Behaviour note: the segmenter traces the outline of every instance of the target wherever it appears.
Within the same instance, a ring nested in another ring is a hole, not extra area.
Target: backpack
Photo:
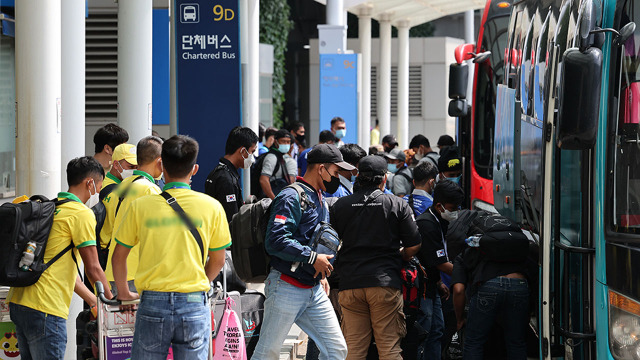
[[[404,178],[408,181],[410,185],[410,189],[407,193],[407,194],[411,194],[415,188],[414,184],[413,183],[412,171],[408,167],[404,167],[404,168],[399,170],[394,176],[400,176]],[[410,171],[405,171],[403,170],[407,169]]]
[[[237,274],[245,282],[251,281],[257,277],[264,278],[269,272],[269,264],[270,258],[265,249],[265,241],[268,223],[271,210],[272,200],[268,198],[264,198],[254,203],[246,204],[240,207],[239,211],[233,217],[229,225],[233,244],[231,247],[232,256]],[[303,187],[296,182],[288,186],[296,190],[301,200],[301,208],[303,212],[310,206],[315,206],[311,200],[307,199],[307,195]]]
[[[25,287],[35,284],[46,270],[65,254],[75,247],[72,242],[45,264],[44,255],[57,206],[72,201],[71,199],[50,200],[43,196],[37,195],[18,204],[6,203],[0,206],[0,286]],[[29,267],[29,271],[23,271],[18,267],[29,242],[35,242],[34,258],[33,262]],[[77,263],[75,256],[72,251],[73,260]]]
[[[420,307],[420,300],[425,297],[426,286],[426,281],[427,277],[426,272],[415,256],[409,262],[405,262],[401,271],[402,287],[402,291],[404,303],[404,308],[407,313],[416,312]]]
[[[262,199],[266,197],[266,194],[264,193],[260,184],[260,177],[262,173],[263,164],[267,154],[275,154],[277,161],[272,175],[277,173],[282,167],[285,177],[284,179],[274,179],[270,181],[273,193],[276,195],[291,182],[288,174],[286,170],[286,164],[282,153],[273,149],[269,149],[269,151],[258,156],[255,163],[251,167],[251,179],[250,183],[251,193],[255,195],[258,199]]]

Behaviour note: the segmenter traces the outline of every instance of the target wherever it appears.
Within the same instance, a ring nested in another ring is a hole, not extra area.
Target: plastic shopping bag
[[[229,359],[236,360],[247,360],[245,341],[242,327],[238,315],[231,307],[235,303],[230,296],[226,301],[225,311],[222,319],[218,333],[215,340],[215,353],[213,359],[216,360],[225,360]]]

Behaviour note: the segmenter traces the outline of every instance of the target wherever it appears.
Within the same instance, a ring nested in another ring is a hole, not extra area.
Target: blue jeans
[[[211,314],[205,292],[186,293],[143,291],[136,316],[135,329],[132,350],[132,359],[139,360],[166,360],[170,345],[173,349],[174,359],[194,359],[207,360],[211,336]]]
[[[495,321],[500,321],[504,330],[504,339],[506,344],[507,358],[511,360],[526,359],[526,332],[529,319],[529,290],[526,280],[513,278],[497,277],[486,282],[480,286],[477,293],[471,297],[465,333],[463,358],[467,360],[483,358],[483,347],[487,340],[491,329]]]
[[[328,297],[320,285],[307,289],[299,288],[280,279],[281,273],[273,269],[265,281],[265,296],[266,294],[264,317],[259,341],[252,357],[253,360],[267,360],[279,359],[280,350],[292,325],[296,323],[316,344],[320,352],[319,359],[344,360],[347,354],[347,347],[336,316]]]
[[[418,347],[418,359],[428,360],[435,359],[439,359],[441,356],[441,339],[443,335],[444,327],[444,321],[440,297],[437,293],[434,299],[426,297],[428,298],[421,299],[420,307],[422,312],[422,315],[418,317],[418,324],[429,333],[426,338]]]
[[[18,304],[10,303],[9,305],[11,321],[15,324],[19,350],[21,359],[26,360],[56,360],[63,359],[65,353],[67,338],[66,319],[48,314]]]

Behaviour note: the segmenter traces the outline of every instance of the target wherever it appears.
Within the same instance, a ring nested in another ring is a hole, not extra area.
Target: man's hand
[[[327,279],[322,279],[320,282],[321,285],[323,289],[327,295],[328,297],[330,293],[330,286]]]
[[[440,295],[444,301],[447,301],[449,299],[450,295],[450,291],[448,287],[441,281],[439,282],[438,283],[438,288]]]
[[[118,292],[117,299],[117,300],[124,301],[129,301],[136,300],[139,298],[139,294],[131,292],[128,288],[122,290],[122,292]],[[120,305],[120,309],[122,312],[126,312],[132,314],[133,314],[137,307],[135,304],[130,304],[128,305]]]
[[[315,262],[313,265],[316,272],[314,275],[314,278],[321,274],[323,279],[331,275],[332,270],[333,272],[333,267],[329,261],[329,259],[333,259],[334,255],[318,254]]]

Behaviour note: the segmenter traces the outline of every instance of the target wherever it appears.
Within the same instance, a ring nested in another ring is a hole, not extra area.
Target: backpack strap
[[[99,200],[101,201],[112,192],[117,185],[118,184],[112,183],[114,184],[110,184],[103,188],[99,193]]]
[[[204,246],[203,241],[200,234],[197,230],[193,222],[187,215],[181,206],[178,204],[176,199],[167,192],[163,191],[160,195],[165,198],[168,205],[177,213],[187,226],[197,242],[201,252],[204,259]]]
[[[71,250],[75,247],[72,241],[68,246],[63,249],[44,265],[43,272],[51,266],[65,254]],[[74,200],[68,199],[55,199],[53,201],[56,207],[65,203],[70,202]],[[73,260],[76,265],[77,271],[81,279],[83,278],[79,269],[78,262],[72,250],[71,254]]]
[[[302,184],[298,182],[295,182],[287,186],[293,188],[298,194],[300,198],[300,202],[301,208],[303,212],[306,211],[307,208],[312,207],[310,208],[315,208],[316,206],[308,197],[307,193]]]
[[[116,216],[118,212],[122,202],[127,195],[132,186],[134,182],[143,178],[145,176],[140,175],[137,177],[130,183],[125,187],[119,197],[117,206],[115,212]]]

